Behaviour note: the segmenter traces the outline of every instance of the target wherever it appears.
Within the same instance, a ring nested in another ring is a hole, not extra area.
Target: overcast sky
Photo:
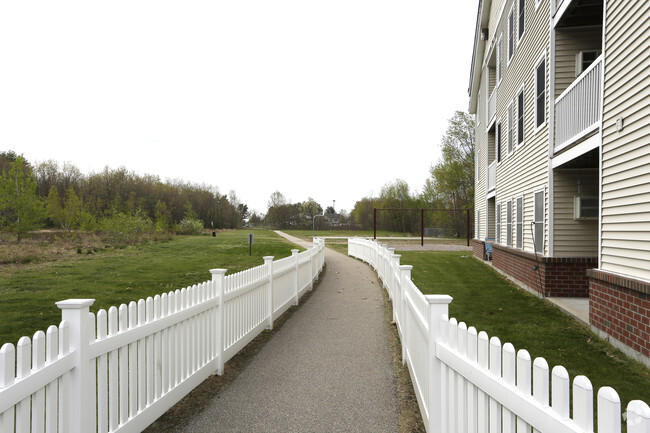
[[[336,209],[351,210],[358,199],[379,193],[383,185],[398,178],[407,181],[413,193],[421,189],[439,155],[439,141],[454,110],[467,110],[469,73],[478,1],[394,0],[110,0],[1,1],[0,6],[0,150],[13,150],[33,163],[51,160],[71,162],[85,173],[124,166],[133,172],[214,185],[225,195],[232,189],[250,208],[265,212],[270,194],[279,189],[292,203],[314,197],[324,208],[336,200]]]

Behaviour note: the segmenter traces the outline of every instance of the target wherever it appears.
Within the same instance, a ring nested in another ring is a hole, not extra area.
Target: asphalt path
[[[191,433],[199,432],[397,432],[398,422],[396,380],[387,341],[384,318],[384,300],[376,275],[367,265],[326,248],[326,267],[313,294],[285,323],[227,389],[215,396],[207,408],[179,431]],[[298,245],[305,246],[309,244],[296,238],[280,233]]]

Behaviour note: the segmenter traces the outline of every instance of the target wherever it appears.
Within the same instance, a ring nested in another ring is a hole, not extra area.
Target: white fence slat
[[[45,419],[45,388],[41,388],[32,395],[31,422],[31,429],[32,433],[43,433],[45,427],[44,423]],[[45,333],[39,330],[34,335],[32,342],[32,374],[44,367],[46,354],[45,339]]]
[[[88,375],[90,382],[88,391],[90,394],[88,398],[89,420],[92,431],[97,431],[97,359],[90,359],[89,363],[90,365]],[[88,317],[88,328],[89,326],[88,338],[89,344],[93,344],[97,339],[96,325],[97,321],[94,313],[89,312]],[[59,400],[59,404],[61,404],[61,397]],[[62,377],[61,382],[65,381]]]
[[[128,396],[129,388],[129,370],[128,372],[129,359],[128,355],[129,345],[124,345],[118,351],[119,367],[118,371],[119,375],[118,381],[119,393],[119,424],[123,424],[128,420],[129,414]],[[128,308],[126,304],[121,304],[118,311],[118,332],[123,333],[128,330]]]
[[[574,377],[573,386],[573,420],[577,423],[578,427],[587,432],[593,432],[593,388],[591,383],[587,377],[582,375]]]
[[[513,387],[516,385],[516,354],[514,346],[508,342],[503,345],[502,352],[502,376],[505,383]],[[502,428],[504,433],[514,433],[516,429],[516,415],[505,407],[502,408]]]
[[[169,327],[165,327],[161,332],[161,395],[167,393],[169,389],[169,367],[170,363],[169,360],[172,354],[169,350]],[[166,318],[169,314],[168,296],[166,292],[161,295],[161,318]]]
[[[561,366],[555,366],[552,371],[552,382],[551,386],[552,394],[552,409],[560,418],[568,420],[570,417],[570,411],[569,413],[570,403],[569,391],[570,383],[569,376],[567,370]]]
[[[16,350],[17,365],[16,366],[16,379],[19,380],[25,378],[31,374],[31,340],[27,337],[21,337],[18,342]],[[18,403],[16,410],[16,432],[21,433],[29,433],[30,429],[30,397],[27,397]]]
[[[46,386],[45,395],[45,406],[46,410],[45,417],[45,433],[56,433],[57,431],[58,420],[57,401],[58,400],[59,380],[57,379],[51,382]],[[51,363],[57,359],[59,354],[59,331],[57,326],[53,325],[48,327],[46,335],[46,362]]]
[[[478,388],[468,380],[467,420],[467,431],[470,433],[476,433],[478,430]],[[476,327],[470,326],[467,333],[467,356],[469,360],[475,363],[478,363],[478,337]]]
[[[138,355],[137,353],[138,341],[129,344],[128,351],[128,371],[129,369],[128,382],[129,418],[136,416],[138,409],[138,377],[137,373],[138,369]],[[137,305],[135,301],[131,301],[128,306],[128,329],[134,329],[137,325]]]
[[[650,408],[644,401],[634,400],[627,405],[627,423],[628,433],[650,433]]]
[[[458,374],[457,381],[457,408],[456,415],[458,420],[457,427],[458,431],[467,431],[467,386],[465,378]],[[466,323],[462,322],[458,325],[458,334],[457,341],[459,353],[463,356],[467,356],[467,327]]]
[[[65,432],[69,431],[70,425],[70,421],[69,416],[70,412],[69,408],[70,394],[70,373],[68,372],[61,377],[59,384],[59,432]],[[59,354],[64,355],[70,353],[70,325],[66,320],[62,320],[59,326]],[[91,334],[94,338],[94,316],[92,326],[90,326]],[[95,402],[95,393],[91,392],[91,403]],[[92,403],[89,408],[96,411],[96,406]],[[90,391],[94,390],[91,383]],[[95,379],[95,376],[88,376],[92,379]],[[96,412],[92,412],[94,415]]]
[[[146,361],[146,339],[143,338],[137,341],[137,365],[138,413],[144,410],[147,404],[146,395],[146,372],[147,368]],[[144,300],[140,299],[137,305],[137,323],[139,327],[146,323],[146,304]]]
[[[154,369],[154,399],[160,398],[162,391],[162,359],[161,336],[161,332],[156,332],[153,336]],[[153,300],[154,316],[153,320],[156,321],[160,320],[161,314],[161,296],[156,294]]]
[[[13,384],[15,380],[15,360],[16,354],[13,344],[5,343],[0,349],[0,390]],[[11,407],[10,409],[0,414],[0,431],[9,432],[14,428],[15,414],[15,408]]]
[[[599,389],[597,396],[598,426],[597,424],[598,433],[621,433],[621,405],[620,398],[613,388],[605,386]]]
[[[155,367],[154,362],[154,353],[153,336],[151,334],[145,338],[145,354],[146,376],[146,405],[148,406],[152,404],[154,400],[154,371]],[[154,315],[153,298],[148,296],[145,302],[146,318],[146,323],[153,323]]]
[[[502,378],[502,349],[500,339],[497,337],[490,338],[489,355],[489,370],[492,375],[497,378]],[[492,398],[489,398],[489,420],[490,432],[502,432],[502,409],[500,404]]]
[[[531,372],[532,364],[530,355],[528,351],[522,349],[517,352],[517,376],[516,385],[518,390],[525,396],[531,396],[531,386],[532,374]],[[522,418],[518,417],[517,420],[517,427],[516,429],[517,433],[530,433],[531,427]]]
[[[543,408],[549,407],[550,387],[550,370],[547,362],[544,358],[538,357],[533,361],[533,399]],[[538,429],[533,429],[533,433],[539,433]]]
[[[110,431],[116,430],[119,424],[118,385],[119,381],[118,374],[118,351],[115,350],[108,353],[108,392],[109,414],[109,427]],[[111,306],[108,311],[108,335],[111,336],[116,335],[118,331],[118,311],[115,306]]]
[[[457,412],[458,400],[457,373],[451,368],[447,370],[448,377],[447,394],[448,409],[447,413],[448,427],[447,427],[450,432],[454,432],[459,431],[457,426],[458,426]],[[455,318],[451,318],[448,323],[448,344],[452,349],[456,350],[458,346],[458,323]]]
[[[97,358],[97,413],[98,433],[104,433],[108,432],[109,413],[108,412],[108,376],[107,355],[102,355]],[[108,333],[107,313],[105,309],[100,309],[97,314],[97,340],[101,340],[107,337]]]
[[[477,419],[478,433],[487,433],[489,425],[489,397],[484,391],[479,389],[478,393]],[[478,336],[477,357],[479,368],[487,371],[489,368],[489,338],[487,332],[481,331]]]

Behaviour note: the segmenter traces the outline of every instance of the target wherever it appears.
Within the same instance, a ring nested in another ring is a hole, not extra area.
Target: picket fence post
[[[268,276],[267,302],[267,312],[268,316],[267,323],[267,329],[272,331],[273,327],[273,264],[274,256],[263,256],[264,262],[267,268]]]
[[[429,382],[428,387],[429,403],[428,401],[429,423],[427,431],[432,432],[442,431],[442,409],[443,399],[447,397],[442,395],[442,375],[441,371],[442,365],[441,361],[436,357],[436,341],[441,338],[441,325],[443,316],[448,316],[449,306],[453,299],[450,295],[424,295],[429,305],[428,310],[428,327],[429,331],[428,340],[428,357],[427,361]]]
[[[400,273],[400,279],[398,299],[400,311],[399,320],[401,320],[400,327],[402,332],[400,336],[402,349],[402,365],[406,364],[407,360],[407,349],[408,345],[407,328],[407,324],[408,320],[406,316],[406,301],[404,293],[407,282],[411,279],[411,271],[413,267],[412,265],[399,265]]]
[[[226,269],[211,269],[212,279],[214,285],[215,283],[215,292],[219,299],[219,305],[217,312],[216,329],[214,331],[215,339],[215,343],[218,359],[216,373],[218,375],[223,375],[224,367],[224,337],[223,339],[224,331],[224,308],[225,304],[224,299],[224,282]]]
[[[69,299],[55,303],[62,311],[62,320],[69,323],[70,351],[74,352],[75,366],[71,371],[68,389],[69,393],[68,412],[62,415],[68,419],[68,428],[70,433],[84,433],[90,431],[94,420],[88,415],[94,412],[90,408],[91,382],[91,368],[89,354],[89,343],[90,339],[89,328],[89,307],[94,303],[95,299]]]
[[[295,285],[294,298],[294,305],[299,305],[299,293],[298,295],[299,289],[299,255],[298,257],[299,250],[297,249],[293,249],[291,250],[294,260],[294,268],[295,276],[294,281]]]

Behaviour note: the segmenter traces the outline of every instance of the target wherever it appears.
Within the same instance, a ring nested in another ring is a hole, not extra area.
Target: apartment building
[[[632,354],[650,359],[650,150],[650,0],[479,0],[470,83],[470,112],[476,115],[475,255],[484,258],[484,242],[493,242],[493,265],[524,286],[544,296],[590,297],[590,325]]]

